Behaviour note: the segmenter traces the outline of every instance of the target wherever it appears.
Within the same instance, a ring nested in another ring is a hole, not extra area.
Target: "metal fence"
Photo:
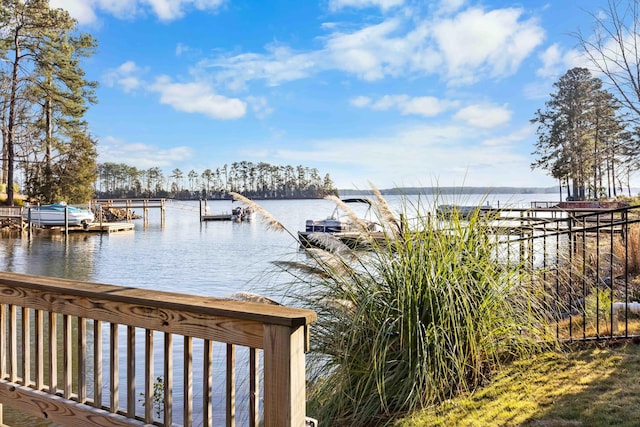
[[[494,223],[496,227],[495,234],[499,240],[500,256],[512,263],[520,263],[527,267],[528,280],[544,299],[552,314],[557,336],[562,341],[622,338],[640,336],[640,223],[640,206],[628,206],[611,209],[584,207],[570,209],[557,207],[540,207],[532,205],[532,209],[519,209],[497,213]]]

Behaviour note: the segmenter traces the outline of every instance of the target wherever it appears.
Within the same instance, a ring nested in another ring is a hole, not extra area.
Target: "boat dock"
[[[142,209],[143,215],[143,222],[148,224],[149,213],[149,209],[160,209],[161,214],[160,218],[162,226],[165,222],[166,204],[166,199],[162,198],[157,199],[93,199],[90,206],[96,211],[100,212],[104,209],[122,209],[129,215],[132,215],[133,209]],[[132,218],[129,216],[126,221],[129,222]]]
[[[117,232],[130,231],[134,230],[135,225],[133,223],[121,222],[108,222],[103,223],[93,223],[89,224],[87,228],[80,226],[68,226],[68,232],[73,233],[110,233]],[[56,231],[65,232],[65,227],[50,227],[51,231]]]
[[[230,213],[209,214],[209,209],[207,205],[207,200],[200,200],[200,221],[238,221],[236,222],[246,221],[250,220],[252,213],[249,208],[244,208],[239,206],[232,209]]]

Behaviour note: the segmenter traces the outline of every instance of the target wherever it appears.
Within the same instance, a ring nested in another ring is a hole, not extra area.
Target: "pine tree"
[[[50,9],[48,0],[4,0],[0,8],[0,24],[4,29],[0,41],[5,67],[2,73],[2,79],[7,81],[7,91],[2,94],[7,109],[3,111],[3,142],[6,161],[2,168],[6,170],[8,203],[14,204],[13,185],[15,168],[18,161],[25,164],[30,196],[46,202],[51,202],[62,197],[73,203],[87,201],[76,199],[74,195],[84,194],[94,181],[81,181],[95,173],[95,143],[88,134],[86,122],[82,120],[89,103],[95,102],[93,94],[95,83],[85,80],[79,60],[92,54],[96,43],[91,36],[84,34],[75,35],[76,22],[62,9]],[[85,190],[79,191],[70,189],[74,182]],[[77,170],[79,165],[84,165],[89,171]],[[68,180],[67,184],[62,185],[62,180]],[[64,169],[66,176],[59,175]],[[77,176],[69,175],[73,171]]]
[[[602,89],[602,82],[597,78],[592,77],[586,68],[574,68],[566,72],[554,85],[556,92],[551,94],[551,99],[545,103],[545,109],[537,111],[531,122],[537,124],[538,141],[535,146],[533,168],[545,169],[563,185],[567,186],[567,193],[570,198],[583,200],[588,196],[595,198],[601,196],[603,192],[602,178],[604,166],[609,162],[607,169],[611,174],[614,170],[617,153],[613,150],[623,130],[623,125],[616,115],[617,105],[612,95]]]

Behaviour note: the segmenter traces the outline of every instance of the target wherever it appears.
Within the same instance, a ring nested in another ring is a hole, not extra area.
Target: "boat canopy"
[[[345,203],[363,203],[371,205],[371,201],[369,199],[363,198],[348,198],[346,199],[342,199],[342,202]]]

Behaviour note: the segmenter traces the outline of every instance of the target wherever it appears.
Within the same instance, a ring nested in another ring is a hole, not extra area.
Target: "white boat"
[[[322,247],[322,239],[314,236],[321,236],[325,234],[333,235],[339,238],[344,235],[349,237],[352,242],[354,234],[361,234],[363,230],[359,225],[355,224],[351,218],[349,218],[337,205],[332,214],[327,219],[316,220],[310,219],[305,221],[305,231],[298,231],[298,239],[302,247]],[[371,202],[367,199],[357,198],[342,199],[342,202],[347,204],[358,203],[367,205],[367,210],[362,220],[366,226],[368,231],[372,233],[378,231],[379,227],[371,220],[367,219],[370,215]]]
[[[24,219],[28,220],[32,223],[50,226],[64,226],[66,217],[66,224],[72,226],[78,225],[87,226],[94,221],[94,215],[91,210],[83,209],[67,205],[65,201],[56,204],[36,206],[26,206],[22,215]]]

